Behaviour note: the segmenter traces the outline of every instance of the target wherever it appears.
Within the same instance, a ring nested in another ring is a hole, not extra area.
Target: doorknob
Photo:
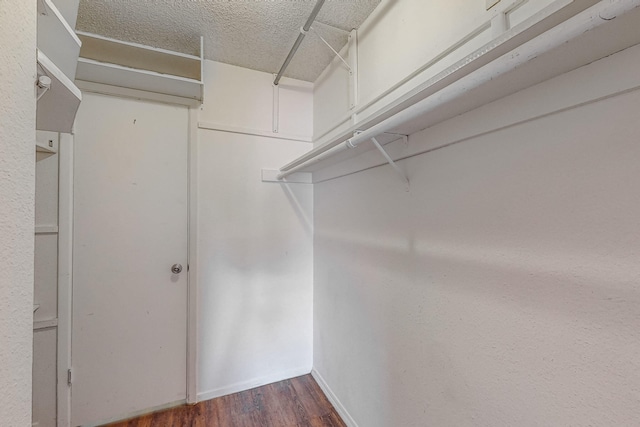
[[[174,264],[171,268],[172,273],[177,274],[181,273],[181,272],[183,268],[181,264]]]

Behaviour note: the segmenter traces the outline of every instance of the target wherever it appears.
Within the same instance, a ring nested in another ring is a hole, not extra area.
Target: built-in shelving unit
[[[200,38],[200,55],[196,56],[112,39],[89,33],[78,32],[82,45],[76,78],[77,80],[175,96],[202,101],[203,96],[203,42]]]
[[[490,42],[426,81],[418,85],[368,117],[318,145],[312,150],[280,168],[277,172],[264,170],[263,181],[308,183],[311,174],[313,183],[356,171],[345,166],[345,161],[359,156],[368,151],[378,149],[387,154],[381,147],[388,143],[405,139],[402,135],[409,135],[496,100],[583,66],[640,43],[640,34],[637,30],[637,23],[640,18],[640,0],[606,2],[561,0],[553,3],[521,24],[506,30]],[[389,155],[378,164],[399,160]],[[362,165],[360,170],[372,167],[370,162]],[[406,158],[411,149],[400,150]]]
[[[41,130],[70,133],[81,99],[81,92],[72,81],[75,77],[78,58],[81,46],[81,42],[71,27],[51,0],[38,0],[37,58],[38,68],[38,77],[48,77],[51,82],[38,86],[38,97],[36,123],[36,129]],[[40,147],[46,151],[48,147]]]

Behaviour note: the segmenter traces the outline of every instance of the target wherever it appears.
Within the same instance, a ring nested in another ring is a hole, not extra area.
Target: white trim
[[[76,80],[77,87],[83,91],[100,94],[152,101],[161,103],[182,105],[190,107],[197,106],[201,104],[198,100],[160,93],[122,87],[100,83],[90,82],[82,80]]]
[[[58,319],[51,319],[47,320],[33,321],[33,330],[36,331],[40,331],[42,330],[56,328],[58,325]]]
[[[312,138],[308,136],[289,135],[285,134],[240,127],[229,126],[217,123],[198,121],[198,128],[202,129],[233,133],[256,136],[287,140],[297,141],[310,143],[312,142]]]
[[[71,367],[72,300],[73,242],[73,136],[69,134],[61,134],[59,150],[59,187],[58,250],[58,319],[57,342],[57,427],[69,427],[71,418],[71,389],[67,384],[67,372]]]
[[[277,382],[309,374],[310,371],[308,367],[301,367],[295,369],[253,379],[232,384],[208,391],[198,393],[198,401],[204,401],[227,395],[252,389]]]
[[[35,234],[54,234],[58,233],[59,229],[60,228],[56,225],[36,225],[35,228]]]
[[[180,400],[161,405],[150,408],[140,410],[129,413],[106,420],[101,421],[97,423],[87,424],[82,427],[95,427],[104,425],[137,417],[155,412],[164,410],[180,406],[185,404],[186,400],[182,399]]]
[[[339,399],[338,398],[327,383],[321,374],[314,368],[311,372],[312,377],[314,378],[328,399],[334,407],[342,419],[345,424],[349,427],[358,427],[358,425]]]
[[[187,278],[188,284],[187,293],[187,382],[186,401],[191,404],[198,401],[197,391],[198,387],[198,314],[197,245],[198,236],[197,232],[198,220],[197,178],[198,142],[197,136],[198,132],[197,121],[199,109],[193,106],[189,111],[188,162],[188,267]]]

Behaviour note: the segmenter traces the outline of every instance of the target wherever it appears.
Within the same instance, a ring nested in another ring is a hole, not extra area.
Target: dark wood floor
[[[346,427],[311,375],[307,375],[235,394],[203,402],[190,406],[183,406],[108,425],[110,427],[267,427]]]

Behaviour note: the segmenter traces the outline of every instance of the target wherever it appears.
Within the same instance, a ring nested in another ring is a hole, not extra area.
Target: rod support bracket
[[[405,191],[409,192],[410,188],[410,183],[409,179],[407,175],[397,164],[389,155],[375,137],[370,139],[375,146],[380,152],[387,161],[392,167],[397,174],[400,179],[405,183]]]
[[[396,133],[388,132],[384,132],[385,135],[390,135],[402,138],[403,140],[404,145],[407,146],[409,142],[409,135]]]

